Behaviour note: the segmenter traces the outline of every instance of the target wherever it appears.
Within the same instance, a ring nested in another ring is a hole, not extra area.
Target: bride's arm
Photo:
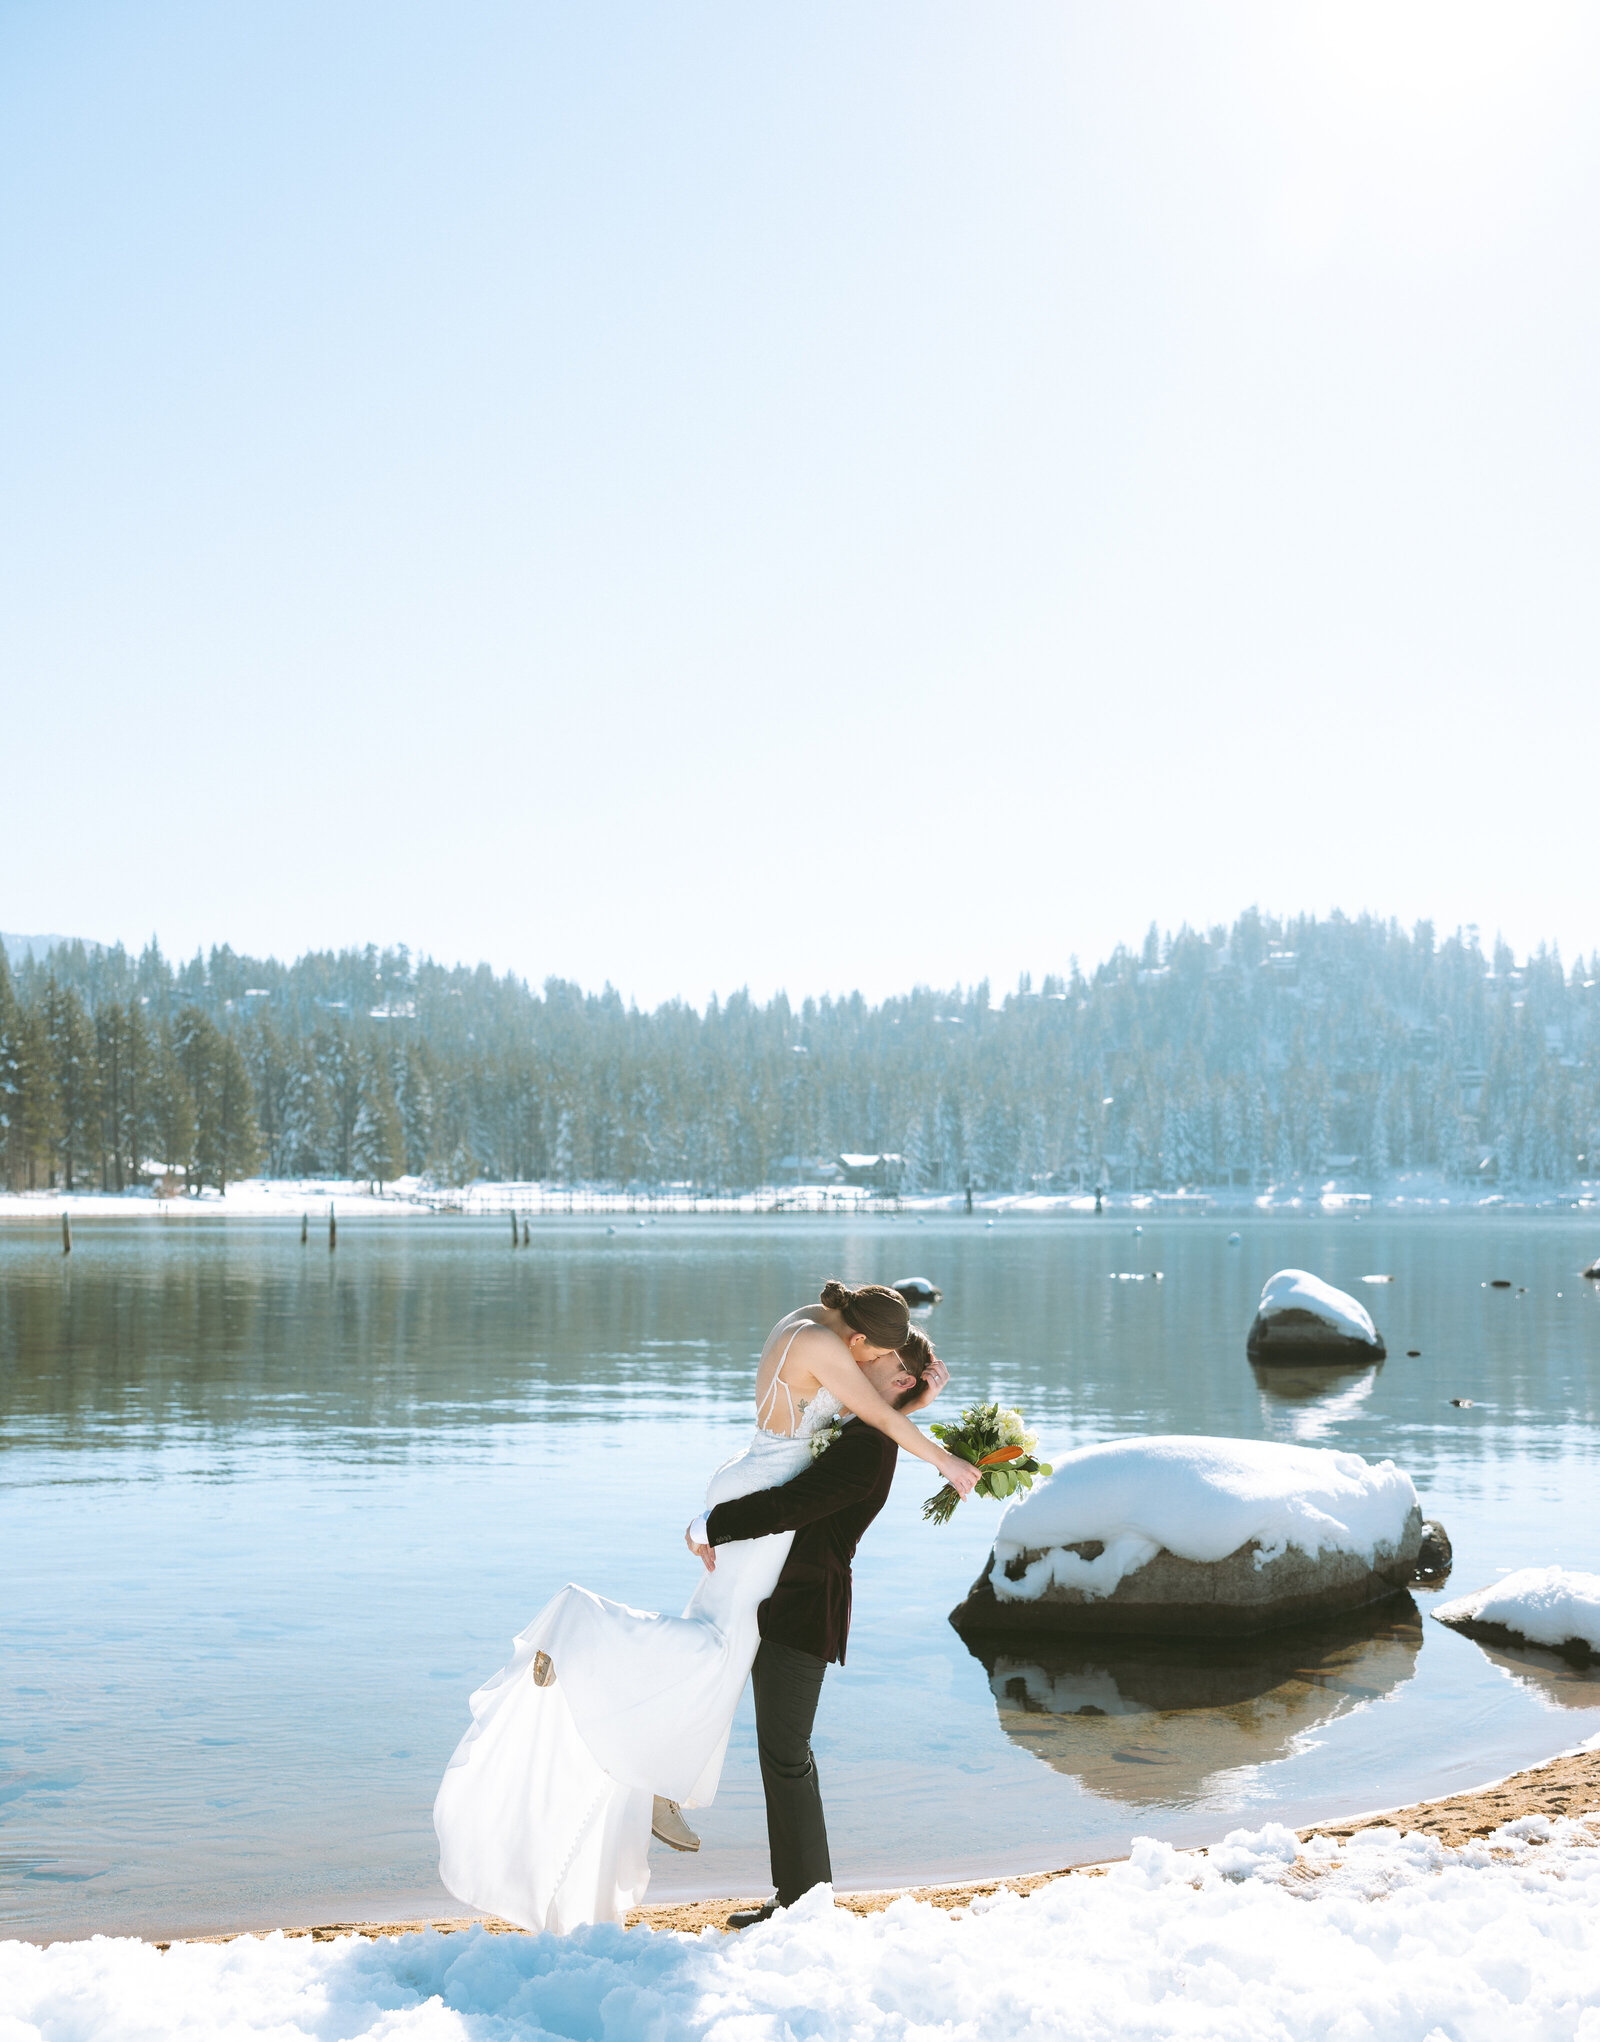
[[[929,1464],[965,1498],[979,1478],[979,1471],[967,1462],[948,1453],[903,1414],[884,1401],[842,1342],[824,1327],[816,1327],[817,1337],[802,1333],[797,1343],[804,1366],[853,1414]]]

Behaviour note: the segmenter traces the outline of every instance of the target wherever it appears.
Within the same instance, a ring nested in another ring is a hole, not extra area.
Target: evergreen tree
[[[14,992],[4,946],[0,943],[0,1186],[13,1191],[22,1188],[28,1176],[23,1142],[26,1123],[24,1092],[25,1056],[23,1012]]]
[[[402,1173],[404,1162],[404,1133],[386,1061],[376,1050],[368,1057],[363,1077],[361,1097],[352,1134],[352,1161],[355,1175],[381,1189],[383,1183]]]
[[[78,1188],[83,1177],[96,1171],[100,1157],[99,1076],[94,1027],[75,987],[59,984],[53,976],[47,982],[44,1003],[44,1028],[55,1101],[54,1155],[62,1187],[69,1193]]]

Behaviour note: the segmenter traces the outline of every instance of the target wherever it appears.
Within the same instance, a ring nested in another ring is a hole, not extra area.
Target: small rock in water
[[[1510,1290],[1513,1282],[1509,1279],[1492,1279],[1487,1287]]]
[[[1420,1358],[1421,1350],[1411,1349],[1407,1351],[1407,1358]]]
[[[1424,1521],[1414,1580],[1418,1586],[1437,1586],[1449,1576],[1453,1560],[1453,1548],[1447,1532],[1437,1520],[1428,1519]]]
[[[1469,1398],[1455,1397],[1450,1400],[1451,1404],[1457,1408],[1474,1408],[1474,1400]]]
[[[1600,1258],[1598,1258],[1580,1273],[1585,1279],[1600,1281]]]

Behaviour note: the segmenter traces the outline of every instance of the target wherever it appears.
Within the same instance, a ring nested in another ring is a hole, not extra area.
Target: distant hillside
[[[38,959],[43,960],[53,948],[84,940],[55,935],[29,935],[0,932],[0,946],[13,965]]]
[[[185,964],[71,943],[16,967],[0,1000],[0,1100],[8,1182],[131,1182],[155,1156],[206,1182],[254,1171],[387,1178],[403,1173],[741,1188],[785,1179],[843,1151],[901,1156],[907,1188],[1256,1185],[1312,1174],[1371,1183],[1404,1169],[1437,1170],[1458,1181],[1554,1183],[1600,1172],[1600,956],[1566,970],[1554,950],[1517,961],[1506,948],[1367,918],[1274,920],[1249,911],[1230,928],[1149,935],[1090,974],[1057,975],[997,997],[988,987],[916,990],[872,1007],[863,998],[758,1004],[742,993],[700,1012],[676,1003],[642,1014],[616,996],[414,959],[404,950],[307,954],[289,966],[216,949]]]

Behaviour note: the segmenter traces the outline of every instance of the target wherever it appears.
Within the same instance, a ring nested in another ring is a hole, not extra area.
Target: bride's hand
[[[966,1498],[975,1487],[980,1477],[980,1470],[967,1461],[949,1454],[942,1454],[936,1465],[937,1470],[956,1491],[959,1497]]]
[[[697,1545],[691,1537],[692,1525],[685,1530],[685,1542],[691,1552],[701,1560],[707,1571],[714,1571],[716,1563],[714,1549],[709,1545]]]

